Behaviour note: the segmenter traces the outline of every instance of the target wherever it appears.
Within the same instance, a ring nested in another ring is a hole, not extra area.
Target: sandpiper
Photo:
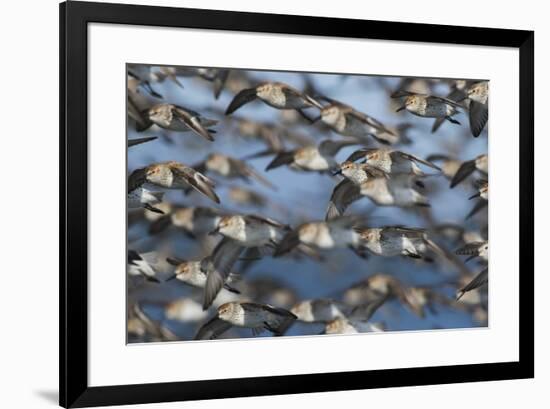
[[[270,170],[285,165],[290,166],[292,169],[306,171],[328,172],[336,168],[337,163],[334,157],[341,149],[347,146],[357,145],[357,141],[352,139],[342,140],[324,140],[317,146],[307,146],[291,151],[285,151],[280,153],[267,165],[266,170]]]
[[[242,246],[247,247],[259,247],[268,246],[272,247],[277,246],[285,234],[290,230],[289,226],[280,223],[272,219],[262,217],[254,215],[230,215],[221,218],[216,229],[210,233],[214,234],[218,233],[237,242]]]
[[[429,250],[437,254],[444,254],[438,245],[428,238],[426,230],[421,228],[413,228],[398,226],[387,226],[378,228],[368,228],[358,229],[361,238],[366,248],[373,254],[386,257],[403,256],[430,261],[433,260],[428,256]]]
[[[429,161],[421,159],[413,155],[401,151],[385,148],[380,148],[376,149],[361,149],[354,152],[348,157],[347,161],[365,160],[363,162],[388,174],[414,174],[420,176],[426,175],[417,165],[420,164],[436,170],[441,171],[441,168]]]
[[[486,125],[488,118],[489,81],[480,81],[469,86],[467,90],[467,97],[470,101],[469,106],[469,120],[471,132],[474,137],[478,137],[481,133]]]
[[[362,251],[360,235],[356,232],[355,228],[358,222],[357,218],[345,217],[341,217],[326,221],[318,221],[305,223],[299,226],[294,230],[289,231],[281,241],[275,252],[274,256],[280,256],[290,251],[295,247],[304,244],[313,248],[326,250],[331,249],[348,247],[361,257],[366,257]]]
[[[242,90],[234,97],[224,114],[229,115],[244,105],[258,98],[266,104],[277,109],[293,109],[297,111],[302,115],[309,119],[301,110],[312,107],[323,108],[320,104],[311,97],[297,90],[286,84],[279,82],[264,82],[252,88]]]
[[[215,132],[207,128],[214,125],[219,121],[216,120],[204,118],[198,113],[189,109],[173,104],[164,103],[155,105],[148,109],[145,114],[148,119],[153,123],[162,128],[174,131],[182,132],[191,131],[207,140],[211,141],[215,140],[211,134]]]
[[[292,307],[290,311],[295,315],[299,321],[308,322],[329,322],[339,318],[345,318],[346,314],[346,306],[331,299],[319,298],[321,299],[311,299],[302,301]]]
[[[249,182],[252,177],[265,186],[275,190],[275,186],[268,180],[254,169],[241,160],[219,153],[212,153],[202,162],[192,167],[198,171],[203,172],[208,171],[229,179],[242,179]]]
[[[342,298],[345,303],[353,307],[380,302],[381,303],[390,298],[396,297],[402,300],[402,295],[405,288],[401,282],[391,275],[382,273],[376,273],[354,284],[345,290]]]
[[[205,195],[215,202],[220,204],[220,201],[214,190],[214,182],[199,172],[192,168],[176,161],[169,161],[167,162],[155,163],[143,168],[135,170],[129,177],[128,185],[129,187],[147,182],[157,186],[169,189],[180,189],[184,190],[190,187]]]
[[[345,161],[339,165],[339,168],[333,172],[333,176],[339,175],[343,175],[347,179],[353,182],[354,184],[359,185],[370,178],[381,177],[390,177],[385,172],[380,170],[365,163],[360,163],[360,164],[349,161]]]
[[[167,262],[176,267],[173,274],[168,280],[175,279],[196,288],[204,289],[207,282],[207,272],[202,269],[202,261],[187,261],[175,258],[168,258]],[[230,284],[238,280],[238,274],[230,272],[225,280],[223,284],[223,288],[236,294],[240,294],[240,291],[232,287]]]
[[[266,304],[262,304],[247,302],[230,302],[220,306],[215,316],[200,328],[194,339],[214,339],[233,326],[244,328],[251,328],[254,334],[258,334],[264,330],[268,330],[277,336],[282,336],[297,318],[294,314],[284,309],[271,306]]]
[[[466,262],[471,260],[477,257],[479,257],[485,261],[488,261],[489,253],[489,245],[488,241],[476,241],[467,243],[463,246],[454,252],[458,255],[466,255],[470,256],[466,260]]]
[[[350,106],[329,98],[323,97],[323,99],[327,100],[331,103],[320,110],[320,119],[326,124],[335,132],[344,136],[348,136],[356,138],[364,143],[368,143],[367,137],[372,137],[381,143],[388,144],[387,138],[379,138],[378,135],[391,135],[395,136],[394,132],[389,129],[379,121],[372,117],[356,110]]]
[[[450,187],[453,188],[454,187],[465,179],[476,170],[487,176],[488,172],[489,164],[487,154],[482,154],[471,160],[466,161],[462,163],[460,167],[456,172],[454,176],[451,181]]]
[[[326,217],[327,220],[343,215],[346,209],[354,202],[364,197],[368,197],[372,201],[379,206],[387,206],[410,207],[416,206],[429,207],[430,205],[427,197],[415,190],[415,186],[418,186],[418,181],[415,176],[407,175],[397,175],[390,178],[384,176],[380,177],[371,177],[357,185],[352,181],[348,179],[344,179],[333,189],[327,210]]]
[[[396,93],[392,94],[392,98],[396,98],[405,97],[404,104],[395,111],[398,112],[402,110],[406,110],[411,113],[420,117],[437,118],[441,118],[455,124],[459,124],[461,123],[452,117],[460,111],[457,109],[465,109],[461,104],[446,98],[432,95],[418,94],[403,91],[399,91]]]
[[[171,209],[170,213],[152,222],[149,228],[149,234],[155,234],[160,233],[170,226],[173,226],[181,229],[189,236],[193,238],[200,237],[206,235],[211,231],[216,228],[219,221],[222,216],[217,210],[209,207],[180,207]]]

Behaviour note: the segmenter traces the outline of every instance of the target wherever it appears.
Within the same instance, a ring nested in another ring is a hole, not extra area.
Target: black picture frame
[[[512,379],[534,378],[534,85],[534,32],[503,29],[434,25],[286,15],[280,15],[71,1],[60,5],[60,293],[60,405],[67,407],[83,407],[284,394]],[[87,163],[87,24],[96,22],[147,26],[178,27],[255,32],[406,41],[417,42],[511,47],[519,49],[520,117],[519,139],[520,183],[520,267],[519,286],[520,300],[519,361],[464,365],[266,377],[92,387],[88,386],[87,255],[88,179]]]

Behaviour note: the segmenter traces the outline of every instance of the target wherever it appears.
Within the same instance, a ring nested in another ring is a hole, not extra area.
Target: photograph
[[[488,128],[489,80],[482,78],[430,78],[397,76],[380,73],[333,73],[263,70],[244,68],[178,66],[130,62],[126,63],[127,271],[112,274],[126,274],[126,340],[128,344],[308,336],[387,336],[398,331],[430,331],[489,328]]]

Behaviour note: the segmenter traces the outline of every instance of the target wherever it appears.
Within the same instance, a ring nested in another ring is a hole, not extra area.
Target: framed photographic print
[[[527,31],[81,2],[60,4],[61,152],[60,405],[78,407],[358,389],[533,377],[533,217],[534,33]]]

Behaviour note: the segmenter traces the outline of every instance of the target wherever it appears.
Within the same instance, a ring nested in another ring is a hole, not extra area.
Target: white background
[[[2,110],[4,121],[2,137],[5,144],[0,151],[3,172],[2,213],[2,281],[0,299],[2,310],[2,341],[0,356],[2,380],[1,407],[29,407],[36,408],[52,406],[57,386],[57,314],[57,278],[58,180],[57,99],[58,13],[56,1],[42,0],[12,3],[12,9],[3,11],[5,18],[2,26]],[[544,312],[550,310],[550,304],[545,293],[550,284],[544,259],[539,258],[540,272],[536,278],[537,325],[537,355],[536,380],[516,381],[302,395],[295,396],[236,399],[223,402],[225,408],[279,407],[286,404],[327,407],[358,403],[366,405],[387,404],[414,407],[463,407],[470,399],[478,406],[517,406],[525,404],[539,408],[538,401],[547,402],[544,386],[550,382],[548,351],[550,336]],[[550,71],[550,62],[547,51],[550,37],[542,2],[528,1],[506,5],[502,2],[491,4],[464,0],[445,9],[440,1],[419,3],[399,0],[361,7],[355,2],[342,0],[336,3],[282,1],[272,2],[249,2],[233,0],[230,6],[236,10],[256,11],[454,24],[532,29],[536,29],[537,76],[537,110],[540,115],[547,106],[548,78],[543,76]],[[540,137],[537,141],[538,209],[547,208],[545,153],[549,148],[545,122],[539,121],[537,128]],[[224,9],[226,1],[147,2],[151,4],[165,4]],[[220,401],[151,405],[147,408],[220,407]],[[544,251],[544,234],[548,227],[548,213],[537,212],[538,247]]]

